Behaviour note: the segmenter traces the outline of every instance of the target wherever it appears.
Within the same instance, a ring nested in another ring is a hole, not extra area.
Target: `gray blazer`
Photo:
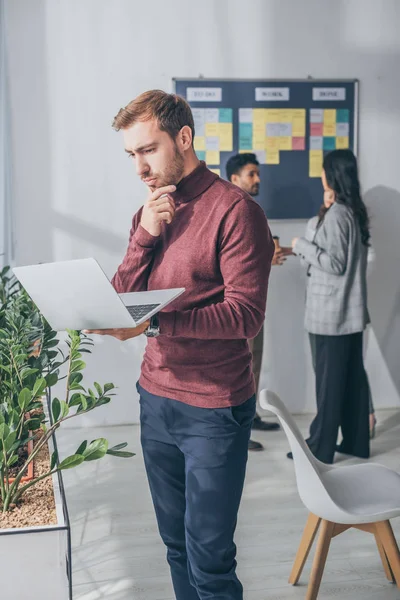
[[[305,325],[307,332],[322,335],[343,335],[362,332],[370,321],[367,306],[367,287],[366,278],[368,247],[362,243],[360,228],[351,210],[343,204],[334,203],[327,213],[320,227],[316,228],[317,219],[313,219],[309,222],[305,238],[299,238],[294,248],[294,252],[299,255],[308,266],[307,272],[308,276],[307,283]]]

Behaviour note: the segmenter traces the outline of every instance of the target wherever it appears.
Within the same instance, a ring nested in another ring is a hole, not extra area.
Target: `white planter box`
[[[6,529],[0,529],[0,569],[1,579],[0,594],[1,600],[27,600],[34,597],[43,600],[72,600],[71,553],[70,528],[61,472],[52,475],[57,517],[57,524],[52,526]],[[50,455],[54,448],[54,440],[49,440]]]

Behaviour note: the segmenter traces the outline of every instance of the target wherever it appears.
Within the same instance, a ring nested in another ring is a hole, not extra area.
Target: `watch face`
[[[160,333],[159,328],[151,327],[151,326],[144,332],[147,337],[155,337],[159,336]]]

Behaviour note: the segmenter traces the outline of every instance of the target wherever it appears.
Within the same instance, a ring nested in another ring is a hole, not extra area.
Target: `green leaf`
[[[58,421],[59,418],[61,413],[61,406],[60,402],[58,398],[54,398],[52,402],[52,413],[54,422]]]
[[[12,455],[7,462],[7,467],[9,468],[11,467],[18,462],[18,456],[14,455]]]
[[[72,373],[83,370],[86,366],[86,364],[84,361],[80,360],[73,360],[71,366],[71,373]]]
[[[63,362],[59,361],[55,361],[51,363],[51,370],[54,371],[59,368],[59,367],[63,365]]]
[[[113,447],[109,449],[115,451],[121,450],[127,446],[129,444],[126,442],[113,446]]]
[[[77,383],[73,383],[73,384],[69,386],[69,388],[71,391],[78,390],[85,391],[85,388],[81,385]]]
[[[115,388],[114,384],[112,383],[106,383],[104,386],[104,393],[105,393]]]
[[[90,443],[90,445],[84,450],[83,454],[85,461],[90,461],[99,459],[103,457],[107,453],[108,447],[108,441],[104,438],[99,438]]]
[[[22,411],[25,411],[29,405],[30,402],[32,398],[32,392],[27,388],[23,388],[19,394],[18,399],[18,403]]]
[[[131,452],[125,451],[115,451],[110,449],[110,450],[107,451],[107,454],[118,457],[123,458],[130,458],[134,456],[135,456],[135,454]]]
[[[43,407],[43,406],[42,402],[38,401],[31,403],[29,408],[31,409],[29,410],[33,410],[40,409],[40,411]]]
[[[81,394],[79,393],[75,393],[70,396],[69,403],[68,403],[70,407],[76,406],[80,404],[80,398]]]
[[[4,448],[8,454],[15,441],[17,436],[17,432],[15,431],[14,431],[10,433],[4,441]]]
[[[107,397],[102,397],[96,402],[96,406],[98,407],[109,403],[111,400],[111,398]]]
[[[35,431],[39,428],[41,424],[41,420],[38,418],[31,418],[33,419],[29,419],[25,422],[25,426],[29,428],[30,430]]]
[[[51,459],[50,466],[50,470],[53,470],[55,467],[58,461],[58,453],[56,449],[52,454]]]
[[[24,439],[23,443],[21,440],[16,440],[9,450],[10,451],[8,451],[10,455],[14,453],[20,447],[26,444],[27,443]]]
[[[95,382],[94,381],[94,385],[97,391],[99,396],[102,396],[103,392],[103,391],[99,383]]]
[[[57,383],[58,379],[58,374],[56,373],[51,373],[46,376],[46,378],[47,386],[50,387],[54,386]]]
[[[47,387],[47,383],[45,378],[41,378],[37,380],[36,381],[33,388],[33,395],[34,397],[41,396],[46,388]]]
[[[88,443],[87,440],[83,441],[79,447],[76,452],[76,454],[83,454],[87,447],[87,445]]]
[[[59,344],[59,340],[57,339],[53,339],[46,342],[46,348],[51,348],[55,347]]]
[[[79,383],[82,381],[83,377],[82,373],[78,372],[76,372],[70,374],[69,381],[70,384],[75,383]]]
[[[47,353],[50,360],[52,360],[57,357],[58,353],[57,351],[50,351]]]
[[[88,403],[85,395],[81,394],[80,396],[80,400],[82,408],[82,410],[87,410],[88,406]]]
[[[45,423],[41,423],[40,428],[41,426],[42,431],[45,433],[47,433],[48,428],[47,427]]]
[[[22,369],[20,373],[23,380],[29,377],[29,376],[38,372],[38,369],[28,368],[24,369]]]
[[[7,424],[6,423],[2,423],[1,425],[0,423],[0,439],[2,439],[4,441],[8,436],[10,432],[10,430]]]
[[[62,419],[69,415],[69,408],[68,404],[64,401],[61,401],[61,417]]]
[[[75,454],[65,459],[60,463],[59,468],[61,470],[73,468],[81,464],[85,459],[83,455],[79,455]]]

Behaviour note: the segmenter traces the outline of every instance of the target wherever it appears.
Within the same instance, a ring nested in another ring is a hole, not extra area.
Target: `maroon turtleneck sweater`
[[[254,338],[264,323],[269,273],[274,247],[267,220],[261,207],[245,192],[217,176],[201,163],[196,169],[179,183],[173,196],[176,204],[175,218],[170,225],[164,224],[160,237],[151,236],[140,224],[142,208],[134,217],[127,252],[112,281],[114,287],[118,293],[182,287],[187,290],[160,314],[160,337],[148,339],[139,384],[150,393],[184,402],[199,407],[217,408],[241,404],[254,394],[255,388],[247,339]]]

